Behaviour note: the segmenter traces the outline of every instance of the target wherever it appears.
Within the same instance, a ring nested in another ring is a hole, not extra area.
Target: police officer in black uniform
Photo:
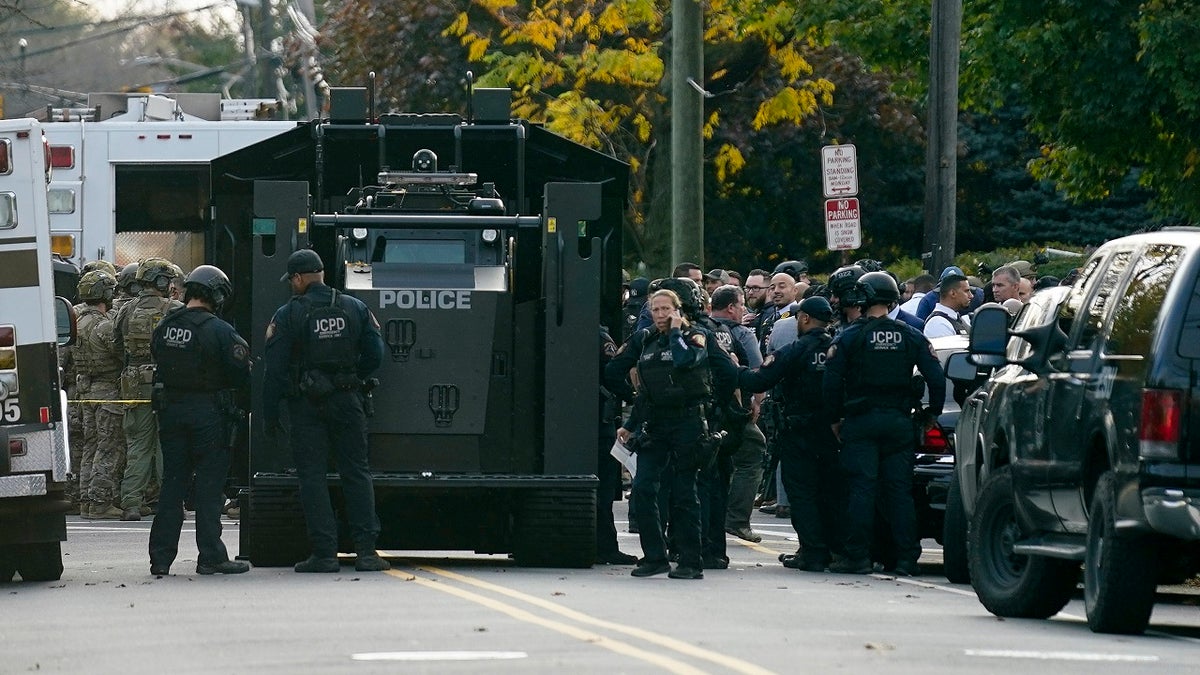
[[[912,413],[914,403],[913,368],[918,368],[928,386],[930,406],[926,413],[936,419],[945,396],[945,374],[928,340],[918,331],[904,323],[887,318],[888,307],[900,298],[896,282],[884,272],[869,272],[859,279],[856,289],[863,299],[864,314],[837,337],[830,349],[823,381],[824,397],[834,419],[842,419],[832,427],[844,443],[840,456],[848,487],[845,557],[832,563],[830,570],[842,573],[863,574],[871,572],[870,546],[877,501],[880,513],[886,514],[898,558],[895,570],[900,575],[914,576],[920,574],[917,562],[921,552],[911,488],[915,437]]]
[[[616,428],[621,416],[621,399],[601,385],[599,409],[597,472],[598,480],[596,506],[596,562],[602,564],[635,564],[638,558],[619,550],[612,505],[621,490],[621,465],[611,453],[616,436]],[[616,355],[618,348],[606,327],[602,325],[599,330],[600,344],[600,369],[602,374],[605,366]]]
[[[339,572],[337,554],[338,530],[330,499],[326,476],[330,450],[334,453],[345,500],[358,571],[383,571],[391,566],[377,555],[375,547],[380,527],[375,508],[373,485],[368,460],[366,420],[362,390],[364,381],[381,363],[384,347],[376,319],[361,301],[324,285],[323,263],[317,253],[306,248],[290,254],[282,281],[288,281],[295,296],[278,310],[267,328],[263,404],[267,435],[275,435],[281,430],[280,401],[286,397],[290,423],[290,439],[299,478],[301,499],[312,552],[309,558],[294,565],[296,572]]]
[[[662,289],[652,292],[649,299],[653,328],[637,330],[605,367],[605,385],[624,399],[636,401],[632,415],[616,433],[624,443],[644,423],[644,440],[637,452],[637,469],[632,487],[644,557],[631,574],[642,578],[668,572],[672,579],[702,579],[700,508],[696,490],[696,473],[705,460],[703,445],[708,433],[704,407],[711,394],[707,344],[710,338],[706,332],[689,324],[682,314],[680,298],[672,291]],[[661,479],[666,469],[671,468],[670,522],[679,557],[678,567],[671,570],[657,498]],[[640,385],[637,396],[632,391],[626,375],[636,366]]]
[[[153,522],[148,543],[152,575],[167,575],[176,557],[183,518],[183,502],[194,475],[193,498],[196,509],[197,574],[241,574],[249,570],[249,563],[230,560],[221,538],[221,509],[224,502],[223,488],[230,462],[230,427],[234,418],[234,390],[247,383],[250,370],[249,347],[230,324],[214,315],[233,291],[227,276],[218,268],[202,264],[185,277],[185,306],[166,314],[152,333],[150,350],[158,366],[155,373],[154,402],[163,457],[163,474],[158,511]]]
[[[780,417],[782,428],[777,438],[783,484],[791,504],[791,522],[802,545],[796,556],[780,556],[786,566],[810,572],[823,572],[831,561],[831,553],[842,551],[839,525],[843,511],[843,483],[838,462],[838,442],[831,429],[832,420],[820,397],[827,353],[831,340],[826,328],[834,314],[830,304],[824,297],[812,296],[801,302],[797,314],[799,338],[767,357],[759,370],[739,369],[739,384],[744,391],[759,392],[775,389],[782,409]]]

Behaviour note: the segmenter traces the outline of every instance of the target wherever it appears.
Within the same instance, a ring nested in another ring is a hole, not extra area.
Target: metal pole
[[[672,0],[671,102],[672,224],[671,265],[687,260],[703,265],[704,218],[703,196],[703,98],[692,82],[703,83],[703,8],[697,0]]]

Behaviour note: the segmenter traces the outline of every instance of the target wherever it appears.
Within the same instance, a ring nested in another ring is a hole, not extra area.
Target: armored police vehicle
[[[0,583],[11,581],[16,574],[26,581],[58,580],[63,572],[60,542],[66,539],[66,512],[70,506],[64,495],[70,466],[66,419],[66,395],[61,385],[57,344],[70,342],[75,328],[70,302],[55,296],[46,188],[50,178],[49,150],[38,122],[28,119],[0,121]]]
[[[371,396],[375,413],[369,424],[370,457],[382,530],[378,548],[511,553],[521,565],[587,566],[593,563],[599,381],[598,325],[619,322],[621,230],[628,184],[627,165],[525,122],[510,120],[508,90],[476,90],[469,118],[453,114],[372,114],[365,89],[334,89],[330,120],[311,123],[213,161],[214,217],[210,256],[237,284],[231,318],[261,356],[265,325],[290,292],[279,280],[291,251],[311,246],[323,257],[328,284],[364,301],[377,318],[388,350]],[[259,422],[262,373],[258,363],[252,390],[248,487],[242,497],[241,555],[257,565],[289,565],[308,553],[293,459],[285,443],[264,439]],[[337,477],[329,476],[336,509],[341,495]]]

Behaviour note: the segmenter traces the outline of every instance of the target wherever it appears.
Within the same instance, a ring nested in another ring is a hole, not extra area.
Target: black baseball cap
[[[804,299],[799,305],[799,310],[817,320],[827,323],[832,320],[833,312],[831,305],[828,300],[823,297],[814,295]]]
[[[319,272],[323,271],[323,264],[319,255],[314,251],[310,249],[301,249],[292,253],[287,260],[287,272],[280,278],[280,282],[289,280],[292,276],[299,274]]]

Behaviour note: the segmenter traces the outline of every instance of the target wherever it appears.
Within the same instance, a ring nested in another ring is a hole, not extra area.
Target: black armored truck
[[[363,390],[374,412],[367,431],[381,530],[377,546],[384,550],[467,550],[482,553],[511,553],[518,564],[581,567],[593,564],[599,391],[598,326],[619,322],[621,306],[621,234],[628,189],[628,166],[510,115],[508,90],[476,89],[468,118],[453,114],[373,114],[366,88],[334,89],[329,119],[312,122],[213,161],[212,231],[207,258],[227,271],[238,287],[228,315],[250,341],[254,357],[263,354],[265,325],[290,292],[279,280],[291,252],[309,246],[325,260],[326,283],[365,302],[378,320],[386,347],[384,364]],[[237,445],[248,448],[246,486],[241,495],[240,555],[257,565],[287,565],[305,558],[307,546],[294,463],[286,441],[266,438],[261,427],[262,362],[258,362],[246,407],[251,413]],[[331,472],[329,483],[335,508],[344,524],[338,480]]]

